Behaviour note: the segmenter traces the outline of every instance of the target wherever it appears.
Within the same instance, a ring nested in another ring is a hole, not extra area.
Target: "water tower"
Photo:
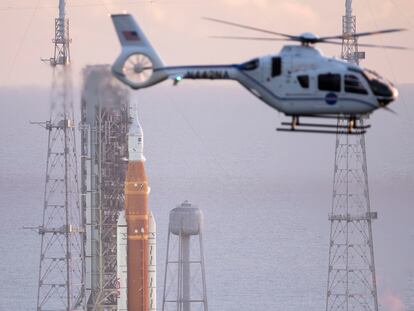
[[[165,273],[162,311],[174,310],[181,311],[201,310],[208,311],[206,288],[202,233],[203,233],[203,215],[201,210],[187,201],[185,201],[170,212]]]

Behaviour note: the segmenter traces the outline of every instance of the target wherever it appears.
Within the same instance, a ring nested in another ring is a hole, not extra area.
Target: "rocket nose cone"
[[[134,120],[130,126],[128,134],[128,142],[129,160],[134,161],[145,161],[145,158],[143,154],[144,146],[144,138],[142,129],[137,119],[134,119]]]
[[[145,161],[143,153],[144,145],[144,137],[143,132],[138,116],[138,110],[136,106],[132,106],[130,111],[131,121],[129,128],[128,135],[129,160],[136,161],[134,160]]]

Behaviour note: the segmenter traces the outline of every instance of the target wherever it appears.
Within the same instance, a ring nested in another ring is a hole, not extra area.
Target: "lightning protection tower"
[[[45,60],[53,67],[53,78],[51,96],[50,119],[43,124],[48,133],[47,161],[42,224],[37,228],[41,238],[41,244],[37,304],[37,311],[63,311],[84,310],[84,234],[83,217],[80,210],[78,184],[78,173],[76,148],[70,60],[69,22],[65,12],[65,0],[59,0],[59,17],[55,18],[54,54],[52,58]]]
[[[167,255],[165,271],[162,311],[186,311],[197,310],[208,311],[203,250],[202,232],[203,222],[203,216],[200,209],[186,201],[170,212],[170,217],[167,247]]]
[[[336,141],[332,211],[329,217],[331,224],[329,259],[329,267],[327,293],[326,310],[331,311],[341,310],[346,311],[378,311],[372,230],[372,220],[377,219],[377,214],[371,211],[370,206],[365,141],[365,137],[363,133],[352,135],[337,132]],[[346,14],[343,18],[343,29],[342,58],[352,63],[358,64],[360,59],[364,58],[364,53],[359,52],[357,39],[354,34],[356,33],[356,17],[352,15],[352,0],[346,0]],[[343,118],[338,118],[338,125],[347,126],[349,121]],[[363,126],[363,119],[357,119],[357,125]]]

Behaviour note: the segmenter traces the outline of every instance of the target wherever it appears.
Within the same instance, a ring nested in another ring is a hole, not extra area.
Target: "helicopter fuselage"
[[[280,54],[264,56],[241,64],[225,65],[191,66],[163,67],[154,70],[154,74],[161,73],[165,78],[171,78],[178,82],[184,79],[231,80],[237,81],[254,95],[271,107],[288,115],[312,115],[327,114],[360,115],[367,114],[395,100],[398,94],[394,86],[377,75],[373,78],[383,91],[381,95],[373,89],[367,74],[375,74],[357,66],[338,59],[323,56],[318,49],[306,46],[293,45],[284,47]]]
[[[117,78],[134,89],[146,88],[159,83],[167,79],[173,79],[175,85],[184,79],[225,80],[235,80],[269,106],[288,115],[296,116],[307,115],[337,115],[356,116],[368,114],[379,108],[384,107],[397,98],[398,92],[394,86],[374,72],[339,59],[323,56],[320,51],[308,43],[300,45],[285,45],[279,54],[264,56],[239,64],[221,65],[179,66],[165,66],[143,32],[130,15],[120,14],[112,16],[114,23],[122,48],[122,52],[112,67],[112,71]]]

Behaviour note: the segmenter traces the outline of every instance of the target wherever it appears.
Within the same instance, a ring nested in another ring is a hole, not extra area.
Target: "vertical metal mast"
[[[353,135],[338,133],[336,137],[336,143],[332,211],[329,217],[331,225],[326,311],[341,310],[347,311],[351,310],[356,311],[363,310],[378,311],[378,307],[372,232],[372,220],[377,219],[377,213],[371,212],[370,205],[365,144],[365,137],[363,133]],[[343,31],[344,37],[342,45],[342,58],[352,63],[358,64],[360,59],[364,58],[364,53],[359,52],[357,39],[354,35],[356,31],[356,17],[352,15],[352,0],[346,0],[346,14],[343,18]],[[344,118],[338,118],[338,125],[347,126],[350,121]],[[363,126],[363,118],[356,119],[357,125]]]
[[[342,50],[341,57],[351,63],[358,64],[360,60],[365,58],[365,53],[359,53],[358,48],[358,44],[357,39],[354,35],[356,32],[356,16],[352,15],[353,14],[352,9],[352,0],[346,0],[346,13],[344,17],[343,15],[342,21],[343,33],[344,37],[342,41]]]
[[[63,311],[84,310],[84,235],[83,216],[80,209],[78,183],[78,174],[74,120],[74,111],[72,99],[72,85],[70,63],[70,54],[69,23],[65,13],[65,0],[59,0],[59,17],[55,19],[54,56],[46,61],[53,67],[53,77],[51,97],[50,119],[45,122],[45,127],[48,132],[48,144],[43,213],[43,223],[38,229],[41,239],[41,245],[37,305],[37,311]]]

